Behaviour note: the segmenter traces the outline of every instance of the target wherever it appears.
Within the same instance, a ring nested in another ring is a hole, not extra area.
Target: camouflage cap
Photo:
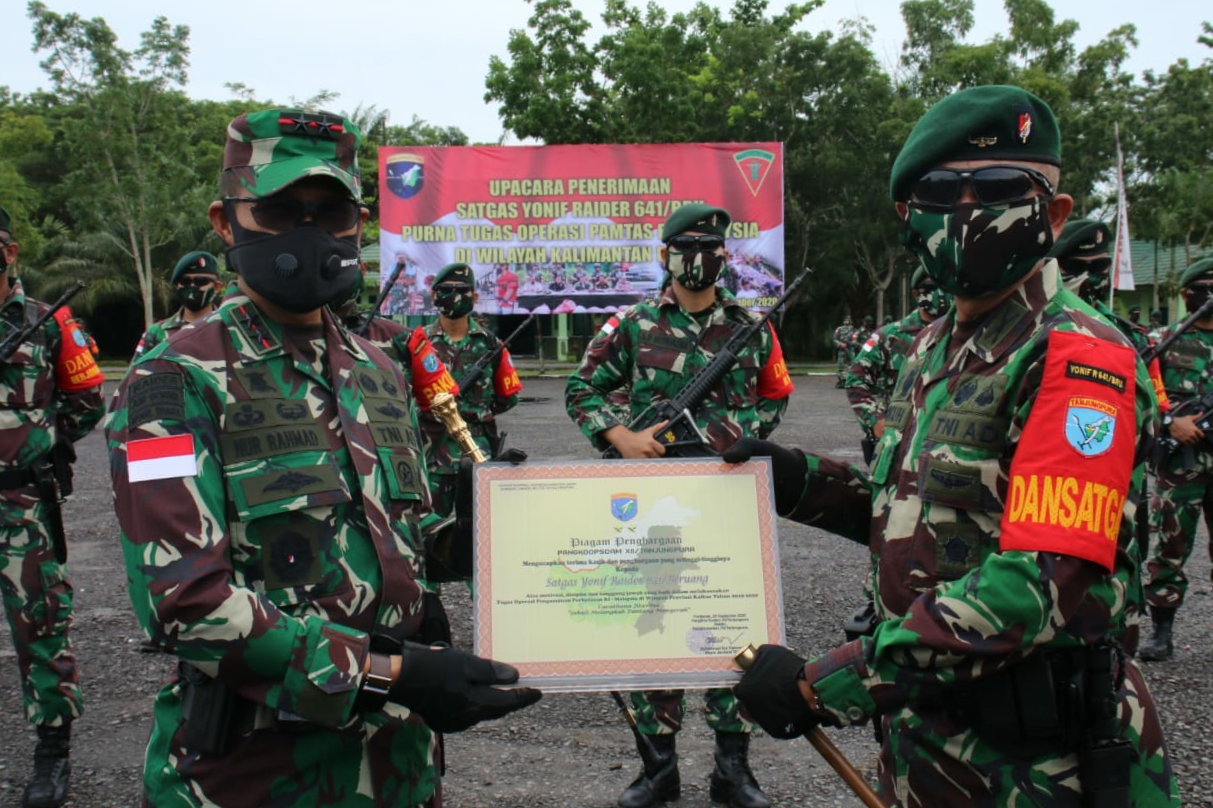
[[[906,201],[914,183],[933,167],[952,161],[989,159],[1060,165],[1061,141],[1057,121],[1050,107],[1038,97],[1018,87],[999,85],[986,85],[958,91],[940,101],[927,111],[915,126],[897,157],[891,172],[890,191],[894,201]]]
[[[218,277],[219,271],[217,258],[209,252],[201,251],[194,251],[185,255],[177,262],[170,279],[172,283],[176,283],[180,277],[186,274],[207,275]]]
[[[711,206],[701,203],[689,203],[681,206],[668,217],[661,231],[661,240],[666,243],[675,236],[690,231],[696,231],[725,238],[731,219],[728,212],[722,208]]]
[[[7,209],[1,206],[0,207],[0,231],[10,236],[11,238],[11,216]]]
[[[432,285],[434,287],[444,282],[461,282],[470,285],[474,285],[475,279],[473,271],[467,264],[461,263],[450,263],[441,268],[435,276]]]
[[[1185,269],[1180,278],[1180,283],[1181,287],[1186,287],[1198,280],[1204,280],[1208,276],[1213,276],[1213,256],[1209,256],[1200,259],[1192,263]]]
[[[1087,258],[1108,253],[1111,240],[1110,230],[1105,223],[1093,220],[1080,219],[1067,221],[1060,236],[1048,256],[1055,258]]]
[[[361,199],[361,177],[356,157],[363,137],[354,123],[339,115],[321,111],[285,110],[273,109],[241,115],[229,124],[223,158],[222,193],[228,197],[249,195],[259,197],[270,195],[303,178],[313,176],[330,176],[341,182],[356,201]]]

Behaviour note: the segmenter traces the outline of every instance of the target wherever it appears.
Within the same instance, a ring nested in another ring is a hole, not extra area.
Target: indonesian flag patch
[[[130,441],[127,444],[127,461],[129,482],[135,482],[175,478],[192,477],[197,475],[197,463],[194,451],[193,435],[185,434]]]

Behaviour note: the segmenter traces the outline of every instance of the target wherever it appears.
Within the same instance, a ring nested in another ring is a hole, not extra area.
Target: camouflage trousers
[[[647,735],[675,734],[681,729],[685,708],[685,690],[656,690],[652,691],[637,691],[630,693],[635,721],[639,730]],[[704,691],[706,720],[709,728],[719,732],[750,733],[755,725],[743,714],[739,703],[731,688],[715,688]]]
[[[1189,583],[1183,569],[1193,550],[1199,520],[1203,513],[1207,527],[1213,527],[1213,470],[1161,468],[1158,473],[1155,491],[1150,503],[1150,534],[1153,553],[1146,565],[1150,577],[1146,587],[1148,604],[1153,607],[1177,608],[1182,605]],[[1213,557],[1213,538],[1208,549]]]
[[[1003,808],[1007,806],[1032,806],[1036,808],[1082,808],[1086,805],[1079,776],[1079,761],[1076,753],[1021,757],[1011,756],[994,748],[952,713],[906,708],[883,717],[884,738],[878,763],[879,793],[886,804],[900,808]],[[1135,755],[1130,770],[1130,795],[1133,808],[1178,808],[1181,804],[1155,705],[1135,663],[1128,663],[1125,682],[1117,694],[1121,737],[1130,742]]]
[[[63,566],[55,558],[51,538],[45,528],[44,506],[34,497],[6,491],[0,499],[0,590],[16,653],[26,717],[31,723],[58,726],[83,714],[83,704],[75,658],[68,632],[72,621],[73,591]]]
[[[441,782],[435,762],[437,751],[431,731],[412,716],[403,722],[389,719],[384,711],[367,717],[366,724],[341,729],[327,728],[283,730],[265,726],[235,737],[225,754],[206,754],[183,747],[182,691],[179,681],[163,687],[153,706],[153,722],[144,762],[144,808],[326,808],[442,808]],[[254,727],[268,723],[268,709],[259,708]]]
[[[843,350],[837,350],[836,353],[838,382],[845,381],[850,362],[848,352]]]

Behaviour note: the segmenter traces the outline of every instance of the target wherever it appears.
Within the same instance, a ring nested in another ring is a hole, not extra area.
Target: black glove
[[[749,437],[740,439],[723,452],[722,459],[730,463],[742,463],[754,457],[771,457],[773,467],[776,513],[783,514],[790,513],[803,496],[808,478],[808,468],[804,454],[798,449],[788,449],[769,441]]]
[[[503,448],[494,459],[499,462],[507,462],[515,465],[519,465],[527,460],[528,454],[523,450],[511,447],[507,448]]]
[[[424,592],[422,600],[422,618],[415,637],[418,642],[428,645],[438,643],[450,645],[452,640],[451,626],[443,604],[438,594],[433,592]]]
[[[786,648],[774,645],[762,645],[758,650],[755,660],[733,691],[749,715],[772,737],[783,739],[795,738],[810,731],[820,723],[820,719],[810,708],[800,691],[799,684],[806,661]]]
[[[389,690],[389,700],[407,707],[421,716],[429,727],[437,732],[450,733],[463,731],[484,720],[496,719],[537,702],[542,696],[541,691],[529,688],[505,690],[494,686],[513,684],[518,678],[518,671],[510,665],[478,657],[453,648],[437,648],[406,642],[402,650],[402,663],[399,677]]]

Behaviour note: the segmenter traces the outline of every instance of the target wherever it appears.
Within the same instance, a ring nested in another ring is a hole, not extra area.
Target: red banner
[[[670,213],[687,202],[703,202],[726,208],[733,219],[728,236],[729,268],[721,282],[746,306],[769,307],[783,290],[784,262],[782,143],[726,143],[720,144],[598,145],[488,147],[386,147],[380,149],[381,284],[389,281],[397,267],[401,270],[383,308],[386,314],[427,314],[433,311],[430,289],[436,271],[451,261],[469,264],[475,272],[479,297],[475,310],[489,314],[613,312],[658,293],[664,273],[659,254],[661,226]]]

